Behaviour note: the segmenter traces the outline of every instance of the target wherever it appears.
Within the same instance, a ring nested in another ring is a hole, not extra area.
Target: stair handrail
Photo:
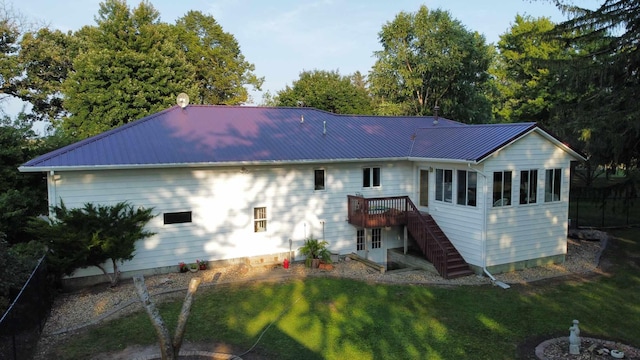
[[[407,210],[407,214],[409,210],[417,215],[416,217],[420,223],[427,233],[427,237],[428,238],[424,239],[426,247],[429,236],[440,251],[438,252],[443,255],[443,259],[440,262],[435,259],[430,259],[434,265],[439,271],[443,277],[447,278],[448,274],[447,273],[448,251],[445,247],[440,241],[434,234],[427,222],[425,218],[408,196],[406,198]],[[409,222],[409,218],[407,218],[407,228],[411,229]],[[426,248],[422,250],[426,252]]]

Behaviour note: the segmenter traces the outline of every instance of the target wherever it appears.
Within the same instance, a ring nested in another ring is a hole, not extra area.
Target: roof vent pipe
[[[300,118],[300,123],[304,123],[304,117],[302,114]]]
[[[438,120],[438,113],[439,107],[440,106],[436,105],[434,107],[434,116],[433,125],[437,125],[439,121]]]
[[[326,135],[327,130],[326,129],[326,121],[323,121],[323,135]]]

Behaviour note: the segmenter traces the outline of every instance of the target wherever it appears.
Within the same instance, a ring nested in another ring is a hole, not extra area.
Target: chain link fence
[[[48,278],[46,259],[44,255],[40,260],[27,281],[13,302],[0,320],[0,358],[10,360],[32,359],[41,333],[51,308],[54,294]]]

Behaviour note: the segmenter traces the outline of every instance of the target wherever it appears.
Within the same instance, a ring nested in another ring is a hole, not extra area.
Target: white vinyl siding
[[[289,238],[293,241],[292,247],[294,251],[302,245],[305,237],[312,236],[327,239],[331,252],[350,253],[356,250],[356,243],[344,234],[353,232],[353,227],[345,221],[347,214],[347,195],[359,192],[368,197],[404,195],[413,170],[410,162],[397,162],[384,165],[380,180],[386,187],[362,189],[362,167],[352,164],[336,164],[325,168],[326,183],[340,185],[323,191],[315,191],[314,167],[310,166],[283,166],[279,167],[259,166],[252,167],[202,168],[57,172],[55,186],[50,189],[52,206],[54,198],[62,198],[67,207],[80,207],[87,202],[111,204],[127,200],[131,205],[154,209],[157,216],[149,222],[148,230],[157,234],[137,243],[134,259],[123,264],[121,271],[138,270],[177,265],[180,261],[193,262],[197,259],[219,260],[278,253],[289,251]],[[162,213],[192,211],[192,222],[164,225]],[[254,208],[267,207],[267,232],[254,232]],[[89,268],[77,272],[76,276],[98,275],[100,270]]]
[[[517,202],[507,207],[491,207],[487,219],[487,266],[504,264],[562,254],[566,254],[566,246],[568,203],[564,201],[545,203],[538,201],[538,203],[522,205]],[[517,141],[485,161],[484,173],[491,174],[495,171],[511,170],[514,175],[512,184],[520,184],[523,170],[538,169],[539,178],[545,168],[562,168],[562,199],[568,199],[568,182],[571,157],[567,153],[536,133],[532,133]],[[539,195],[544,191],[544,179],[540,178],[536,188]]]

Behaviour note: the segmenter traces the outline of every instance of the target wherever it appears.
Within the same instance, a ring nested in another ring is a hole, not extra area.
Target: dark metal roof
[[[192,105],[183,109],[177,106],[43,155],[24,164],[20,170],[33,171],[61,168],[159,166],[240,163],[323,161],[419,157],[478,161],[519,135],[535,127],[534,123],[490,125],[467,125],[441,118],[435,126],[432,117],[399,117],[338,115],[310,108],[276,108],[225,106],[204,106]]]
[[[480,161],[489,155],[530,130],[536,127],[536,123],[515,123],[512,124],[470,125],[462,127],[436,127],[427,129],[421,128],[416,131],[416,140],[410,156],[437,159],[461,160],[470,161]]]

